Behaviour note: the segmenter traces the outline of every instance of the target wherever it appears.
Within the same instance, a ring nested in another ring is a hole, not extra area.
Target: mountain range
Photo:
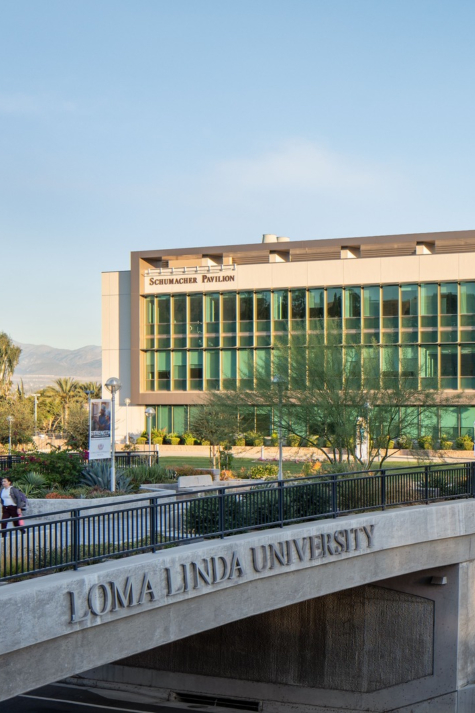
[[[56,348],[45,345],[37,345],[15,342],[22,350],[18,366],[15,371],[15,381],[21,379],[29,381],[33,376],[35,381],[42,377],[49,377],[48,381],[60,377],[73,377],[80,380],[89,380],[96,381],[101,379],[101,347],[94,345],[90,345],[73,350]]]

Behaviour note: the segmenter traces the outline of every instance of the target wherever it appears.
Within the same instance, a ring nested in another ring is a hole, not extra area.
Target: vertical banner
[[[103,399],[91,399],[89,435],[89,460],[98,459],[111,458],[111,400]]]

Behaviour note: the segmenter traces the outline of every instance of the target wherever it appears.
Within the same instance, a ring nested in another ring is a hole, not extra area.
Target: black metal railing
[[[126,468],[151,464],[155,465],[159,463],[159,453],[156,451],[141,451],[137,452],[131,451],[123,451],[116,453],[115,459],[117,468]],[[37,455],[25,453],[24,455],[17,454],[5,455],[0,455],[0,472],[8,472],[15,465],[27,462],[30,455]],[[73,452],[68,457],[79,459],[86,465],[90,462],[88,458]]]
[[[442,464],[400,468],[278,481],[259,482],[255,485],[232,483],[209,489],[198,489],[182,494],[149,495],[114,504],[89,506],[1,521],[0,581],[4,581],[98,562],[105,558],[125,556],[209,537],[224,537],[230,534],[312,520],[337,517],[347,514],[417,504],[428,504],[436,501],[475,497],[475,462],[452,465]]]

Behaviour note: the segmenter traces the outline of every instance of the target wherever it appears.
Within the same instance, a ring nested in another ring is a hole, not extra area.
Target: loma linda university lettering
[[[92,618],[137,606],[157,602],[166,603],[167,598],[198,590],[202,593],[215,586],[231,580],[231,584],[241,579],[246,580],[273,570],[303,563],[311,566],[347,553],[356,553],[373,547],[375,524],[364,526],[268,543],[250,548],[242,554],[234,551],[217,556],[204,557],[196,561],[178,563],[173,567],[164,567],[153,575],[160,578],[161,586],[146,572],[133,580],[129,575],[121,586],[115,581],[93,584],[79,603],[75,591],[69,591],[70,605],[70,623],[86,622]]]

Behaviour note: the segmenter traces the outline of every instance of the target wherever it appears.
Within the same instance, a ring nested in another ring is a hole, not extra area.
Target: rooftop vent
[[[263,234],[262,241],[262,243],[272,243],[277,242],[278,238],[277,239],[277,235],[273,234]]]

